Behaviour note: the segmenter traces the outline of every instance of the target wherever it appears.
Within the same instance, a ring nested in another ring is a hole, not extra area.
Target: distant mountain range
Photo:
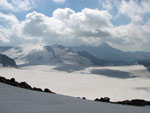
[[[141,64],[146,64],[148,60],[149,62],[150,60],[150,52],[124,52],[118,49],[114,48],[109,45],[105,43],[98,46],[72,46],[66,47],[61,45],[47,46],[33,45],[35,46],[19,46],[15,47],[7,46],[0,46],[0,53],[4,54],[15,60],[18,65],[38,65],[51,64],[49,65],[58,64],[64,64],[83,65],[97,65],[101,66],[112,65],[130,65],[138,63]]]
[[[105,43],[104,43],[99,46],[70,46],[70,47],[74,52],[81,51],[86,51],[94,56],[98,58],[103,59],[110,61],[115,61],[130,62],[134,62],[140,60],[150,59],[150,52],[124,52],[118,49],[114,48],[109,45]]]

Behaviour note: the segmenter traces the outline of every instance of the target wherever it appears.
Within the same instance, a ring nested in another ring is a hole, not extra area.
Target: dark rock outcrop
[[[147,60],[143,60],[137,61],[137,64],[144,65],[146,67],[150,66],[150,59],[145,59]]]
[[[138,64],[142,65],[146,67],[149,72],[150,70],[150,59],[146,59],[148,60],[141,60],[136,62],[136,64]]]
[[[52,91],[47,88],[46,89],[45,87],[44,92],[50,93],[54,93]]]
[[[11,82],[15,82],[15,78],[11,78],[10,80]]]
[[[136,99],[132,100],[128,100],[116,102],[115,103],[119,104],[128,105],[139,106],[143,106],[150,105],[150,101],[148,101],[140,99]]]
[[[108,97],[101,97],[100,99],[96,98],[95,101],[104,102],[110,102],[110,98]]]
[[[82,99],[86,100],[86,98],[84,96]]]
[[[42,89],[40,88],[33,87],[34,88],[31,90],[40,91],[42,92]]]
[[[2,64],[2,66],[7,67],[17,67],[17,66],[14,60],[5,55],[1,54],[0,55],[0,64]]]
[[[15,80],[14,78],[8,79],[7,79],[4,77],[0,76],[0,82],[10,85],[22,88],[27,89],[33,90],[36,91],[45,92],[54,94],[56,94],[48,89],[49,88],[44,89],[44,91],[40,88],[33,87],[33,88],[28,84],[25,82],[20,82],[20,83]]]
[[[14,47],[10,46],[0,46],[0,53],[2,53]]]
[[[32,89],[32,87],[28,84],[26,82],[22,82],[18,84],[20,85],[19,86],[22,88],[28,89]]]
[[[119,104],[126,105],[139,106],[145,106],[150,105],[150,101],[147,101],[142,99],[138,99],[128,100],[115,102],[111,102],[109,97],[104,97],[103,99],[103,97],[99,99],[97,98],[93,101],[102,102],[106,102],[114,104]]]
[[[150,66],[146,68],[149,70],[150,72]]]

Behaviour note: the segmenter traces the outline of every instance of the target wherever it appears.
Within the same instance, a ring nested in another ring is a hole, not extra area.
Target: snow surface
[[[18,81],[25,81],[33,86],[39,87],[42,88],[48,88],[55,92],[59,94],[67,95],[77,97],[85,97],[92,100],[96,98],[105,97],[107,96],[111,98],[112,101],[117,101],[129,99],[143,99],[150,100],[150,74],[146,69],[145,67],[138,65],[131,66],[127,66],[95,67],[85,67],[75,66],[71,67],[70,65],[66,66],[49,66],[39,65],[41,66],[36,66],[24,67],[20,69],[8,68],[0,68],[0,75],[6,77],[6,78],[10,78],[14,77]]]
[[[150,109],[149,107],[137,107],[113,104],[96,102],[87,100],[78,99],[76,98],[59,95],[57,95],[45,93],[34,91],[23,89],[15,87],[0,83],[0,113],[149,113]]]
[[[39,64],[39,63],[42,64],[47,64],[53,57],[52,53],[46,51],[43,47],[44,46],[36,45],[34,46],[20,46],[12,48],[4,52],[3,54],[5,54],[10,57],[14,59],[16,61],[17,65],[26,64],[30,65]]]

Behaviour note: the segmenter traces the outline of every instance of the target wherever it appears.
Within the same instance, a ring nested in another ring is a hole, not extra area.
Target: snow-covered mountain
[[[150,108],[146,107],[137,107],[121,105],[107,103],[95,102],[93,101],[80,99],[66,96],[52,94],[39,92],[35,91],[28,90],[15,87],[0,83],[0,92],[0,113],[149,113],[150,109]]]
[[[83,64],[90,65],[93,63],[90,60],[82,56],[81,56],[77,53],[75,53],[70,50],[69,49],[62,46],[58,46],[54,47],[48,46],[35,45],[31,46],[23,46],[13,47],[3,52],[3,54],[4,54],[14,59],[18,65],[38,65],[55,64],[74,64],[74,65],[78,64],[82,65]]]
[[[135,64],[140,61],[142,60],[143,61],[150,60],[150,52],[124,52],[120,50],[116,49],[105,43],[102,44],[98,46],[73,46],[67,47],[60,45],[49,46],[33,45],[26,46],[10,47],[0,47],[0,53],[6,54],[8,56],[14,59],[18,65],[26,66],[29,65],[45,65],[49,64],[50,65],[59,64],[63,64],[82,65],[97,65],[101,66],[112,65],[130,65]]]
[[[113,48],[107,44],[105,43],[104,43],[98,46],[71,46],[70,48],[74,51],[86,51],[91,54],[98,58],[107,60],[112,61],[128,61],[128,59],[133,60],[132,56],[130,59],[130,56],[126,56],[128,55],[120,50]]]
[[[118,49],[112,47],[106,43],[104,43],[98,46],[72,46],[68,47],[71,48],[74,52],[81,51],[86,51],[96,57],[102,59],[110,61],[114,61],[119,63],[119,61],[123,63],[124,61],[124,63],[127,62],[132,63],[138,60],[141,60],[150,59],[150,52],[124,52]]]

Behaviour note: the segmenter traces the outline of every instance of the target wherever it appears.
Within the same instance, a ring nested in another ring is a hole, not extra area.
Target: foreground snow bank
[[[19,88],[0,83],[0,113],[149,113],[150,109],[150,108],[146,107],[137,107],[129,106],[117,105],[106,103],[95,102],[87,100],[78,99],[76,98],[58,95],[51,94],[33,91]]]

